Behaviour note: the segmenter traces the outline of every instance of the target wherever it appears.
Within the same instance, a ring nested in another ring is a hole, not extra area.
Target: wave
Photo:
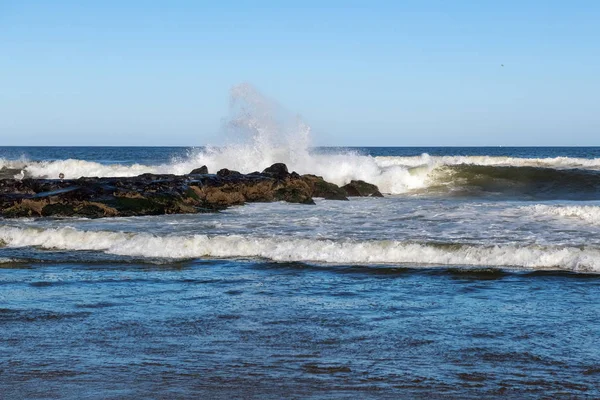
[[[410,156],[406,157],[390,156],[382,156],[376,157],[379,163],[382,167],[393,166],[405,166],[412,167],[426,165],[440,166],[445,165],[470,165],[495,166],[533,167],[563,169],[576,168],[585,169],[600,170],[600,158],[595,158],[591,159],[585,158],[560,157],[544,158],[524,158],[504,156],[431,156],[425,153],[420,156]]]
[[[549,168],[522,166],[492,166],[470,165],[457,165],[438,168],[432,173],[429,191],[449,191],[459,195],[475,196],[480,195],[495,195],[531,199],[546,199],[589,200],[600,199],[600,171],[596,171],[581,169],[568,169],[560,170]]]
[[[350,153],[328,154],[308,154],[292,159],[284,150],[270,157],[243,157],[241,149],[238,154],[230,149],[205,149],[197,151],[187,159],[155,166],[138,164],[130,165],[106,165],[95,162],[73,159],[28,163],[23,169],[25,176],[40,178],[57,178],[61,172],[68,179],[93,176],[99,177],[136,176],[144,173],[167,174],[184,174],[201,165],[207,165],[212,172],[225,167],[247,173],[265,168],[277,161],[285,161],[290,168],[302,174],[309,173],[320,175],[330,182],[343,185],[354,179],[359,179],[376,184],[383,193],[392,194],[417,193],[447,193],[471,196],[493,194],[549,199],[600,199],[600,171],[585,169],[559,169],[528,166],[526,160],[522,160],[521,165],[442,164],[428,160],[425,155],[411,160],[405,156],[394,160],[387,156],[382,163],[381,157],[373,157]],[[16,166],[9,162],[0,160],[0,168],[11,169]]]
[[[264,238],[237,235],[221,236],[194,235],[190,236],[157,236],[144,233],[133,233],[98,231],[85,231],[68,228],[44,229],[9,227],[0,227],[0,240],[8,247],[27,247],[34,246],[46,249],[99,251],[116,255],[147,258],[192,259],[205,257],[214,258],[262,258],[280,262],[296,261],[320,263],[351,264],[399,264],[422,265],[510,267],[538,270],[548,270],[557,269],[578,272],[600,272],[600,248],[524,245],[503,245],[491,246],[460,244],[417,243],[386,240],[360,241],[348,240],[326,240],[291,238]]]
[[[533,214],[541,216],[572,218],[580,220],[593,225],[600,225],[600,206],[554,206],[537,204],[533,206],[521,207],[520,209]]]

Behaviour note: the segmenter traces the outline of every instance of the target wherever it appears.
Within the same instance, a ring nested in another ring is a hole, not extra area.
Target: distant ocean
[[[0,220],[0,397],[5,398],[299,398],[540,398],[599,398],[600,390],[600,147],[309,148],[295,142],[280,146],[255,140],[253,144],[214,148],[128,147],[0,147],[0,172],[29,177],[135,176],[145,172],[183,174],[206,164],[211,173],[225,167],[243,172],[261,170],[275,162],[285,162],[292,171],[317,174],[339,185],[358,178],[378,185],[386,198],[353,198],[349,202],[318,200],[314,206],[282,203],[250,204],[214,214],[182,215],[103,219],[36,219]]]

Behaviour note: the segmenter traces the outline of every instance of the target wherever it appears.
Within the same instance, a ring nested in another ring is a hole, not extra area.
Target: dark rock
[[[210,173],[208,171],[208,170],[207,166],[204,165],[203,167],[197,168],[193,170],[188,174],[192,175],[202,175]]]
[[[287,179],[283,181],[279,181],[275,186],[274,200],[284,201],[292,203],[315,204],[312,198],[312,191],[307,183],[300,179]]]
[[[288,169],[286,165],[282,163],[275,163],[263,171],[263,174],[270,176],[277,179],[283,179],[287,178],[290,174],[289,175]]]
[[[312,192],[312,197],[318,197],[323,198],[329,200],[349,200],[346,196],[346,191],[336,185],[332,183],[326,182],[322,177],[314,175],[307,174],[302,176],[301,179],[308,184]]]
[[[217,172],[217,176],[221,177],[225,177],[235,175],[242,175],[240,172],[231,170],[225,168],[223,169],[222,169]]]
[[[83,178],[71,180],[43,179],[0,179],[0,217],[10,218],[23,217],[85,217],[89,218],[211,212],[218,211],[233,205],[239,205],[249,202],[261,202],[282,201],[305,204],[314,204],[312,197],[340,198],[340,188],[314,176],[300,176],[295,173],[288,173],[284,164],[276,165],[272,168],[268,168],[266,173],[245,175],[235,171],[221,170],[216,175],[198,174],[194,177],[184,176],[145,174],[137,177]]]
[[[292,203],[311,204],[315,204],[314,200],[304,191],[298,188],[283,188],[275,191],[275,199]]]
[[[366,182],[361,180],[353,180],[348,184],[341,187],[346,192],[347,196],[352,197],[383,197],[379,190],[377,186]]]
[[[73,206],[69,204],[59,203],[49,204],[45,205],[41,212],[41,215],[47,217],[45,216],[66,217],[70,217],[75,215],[75,211]]]

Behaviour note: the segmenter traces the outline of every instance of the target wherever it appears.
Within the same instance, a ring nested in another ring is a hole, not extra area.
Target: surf
[[[570,206],[566,205],[560,206],[556,206],[540,204],[537,204],[532,206],[521,207],[521,210],[540,217],[546,217],[564,219],[569,219],[593,225],[600,225],[600,206],[587,205],[583,206]]]
[[[0,240],[6,247],[35,247],[48,250],[79,251],[97,251],[115,255],[149,258],[180,259],[215,258],[261,258],[281,262],[295,261],[319,263],[350,264],[398,264],[420,266],[442,265],[447,266],[473,266],[517,268],[533,270],[563,270],[577,272],[600,272],[600,248],[577,247],[552,245],[486,245],[447,243],[423,243],[389,240],[316,239],[285,237],[255,237],[248,235],[154,235],[143,233],[80,230],[68,227],[62,228],[23,228],[0,226]]]

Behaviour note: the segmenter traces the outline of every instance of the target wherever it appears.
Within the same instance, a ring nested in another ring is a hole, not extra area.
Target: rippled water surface
[[[5,398],[179,398],[197,396],[204,398],[257,397],[371,398],[384,397],[479,397],[600,396],[600,351],[596,345],[600,330],[599,279],[594,276],[553,273],[507,273],[483,269],[474,270],[446,269],[415,270],[386,266],[312,266],[300,263],[241,261],[199,261],[157,266],[140,264],[31,264],[4,268],[0,280],[0,364],[0,388]]]

